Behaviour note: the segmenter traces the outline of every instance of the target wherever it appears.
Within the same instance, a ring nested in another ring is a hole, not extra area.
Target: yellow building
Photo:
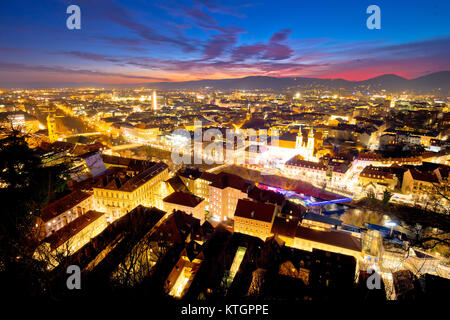
[[[133,131],[133,136],[134,140],[141,142],[145,142],[156,141],[160,132],[159,128],[153,125],[145,124],[140,124],[136,125]]]
[[[175,210],[179,210],[191,215],[200,220],[202,224],[205,220],[205,205],[206,201],[203,199],[194,195],[190,193],[177,191],[171,194],[163,199],[164,210],[169,213],[173,212]]]
[[[264,241],[271,236],[271,232],[275,216],[279,210],[279,207],[275,205],[267,203],[263,203],[245,199],[240,199],[237,204],[234,216],[234,231],[252,236],[259,237]]]
[[[232,174],[221,172],[216,177],[209,187],[209,212],[211,216],[224,221],[224,220],[233,219],[238,200],[247,198],[247,194],[250,184],[240,177]]]
[[[405,172],[404,174],[402,186],[402,192],[406,194],[413,194],[417,200],[423,200],[430,195],[436,194],[436,187],[440,186],[441,182],[439,180],[438,176],[433,172],[422,172],[412,169]]]
[[[95,211],[88,211],[51,235],[43,240],[34,253],[34,258],[49,263],[48,267],[51,269],[59,265],[58,256],[66,256],[74,254],[76,252],[105,229],[107,225],[104,213]]]
[[[305,227],[299,224],[298,218],[291,218],[277,217],[274,222],[272,230],[272,234],[278,236],[281,240],[285,241],[286,246],[288,246],[302,250],[309,251],[316,249],[353,256],[358,261],[362,261],[362,248],[361,239],[357,238],[346,232],[331,230],[317,230]]]
[[[347,163],[329,163],[328,165],[322,162],[318,162],[308,161],[301,159],[301,156],[295,156],[287,161],[284,166],[283,171],[286,175],[303,180],[318,184],[329,182],[337,184],[340,184],[344,178],[351,164]]]
[[[58,137],[56,130],[56,123],[55,118],[53,114],[49,113],[47,117],[47,121],[48,135],[50,142],[54,142],[57,141]]]
[[[156,163],[147,163],[147,167],[140,172],[135,174],[127,174],[126,170],[132,170],[132,168],[117,172],[113,175],[104,177],[93,187],[94,197],[94,208],[99,211],[106,212],[107,216],[107,220],[109,223],[121,217],[139,205],[163,209],[162,196],[163,198],[162,186],[163,182],[169,177],[168,166],[162,162]]]
[[[178,261],[174,268],[171,271],[168,277],[165,282],[164,287],[165,292],[171,296],[177,299],[181,299],[188,291],[190,286],[196,275],[204,259],[204,255],[201,250],[201,246],[194,242],[190,242],[191,247],[189,251],[185,248],[182,252]]]
[[[364,168],[359,175],[358,184],[363,187],[367,187],[368,185],[373,184],[374,186],[379,185],[382,189],[386,188],[392,191],[397,187],[398,181],[397,177],[389,171],[389,167],[376,167],[369,165]]]
[[[183,172],[180,172],[179,175],[181,179],[186,186],[190,192],[197,196],[203,198],[206,202],[206,206],[209,202],[209,187],[216,178],[217,174],[207,172],[203,172],[197,169],[187,169]]]
[[[39,238],[44,238],[59,230],[87,212],[93,209],[93,199],[91,194],[77,190],[76,190],[71,193],[58,200],[51,203],[44,208],[35,226],[40,230],[40,234]]]

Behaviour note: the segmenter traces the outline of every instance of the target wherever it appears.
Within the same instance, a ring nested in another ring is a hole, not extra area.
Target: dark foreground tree
[[[40,156],[28,147],[25,137],[18,132],[14,131],[8,136],[0,140],[0,201],[1,205],[0,214],[0,281],[7,292],[23,295],[38,294],[38,291],[46,290],[42,286],[44,282],[40,264],[32,259],[32,254],[36,244],[35,218],[40,215],[41,209],[45,205],[66,188],[66,166],[62,165],[46,167],[42,166]]]

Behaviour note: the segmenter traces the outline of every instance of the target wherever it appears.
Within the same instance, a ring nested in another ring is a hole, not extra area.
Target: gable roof
[[[75,235],[84,229],[89,225],[104,215],[104,213],[91,210],[71,222],[62,228],[58,230],[45,239],[44,238],[44,242],[48,242],[52,250],[56,249],[70,239]]]
[[[276,206],[272,204],[259,202],[243,199],[239,199],[236,208],[234,216],[244,218],[256,220],[266,222],[270,222],[274,219],[275,211]]]
[[[183,206],[194,208],[203,201],[203,198],[194,195],[194,194],[187,192],[176,191],[171,194],[163,199],[163,202],[170,203]]]
[[[46,206],[42,211],[41,215],[41,219],[46,222],[70,209],[74,207],[91,196],[90,194],[83,192],[79,190],[76,190],[71,193],[58,200],[55,201]]]
[[[211,185],[212,186],[217,188],[224,189],[228,187],[240,190],[241,191],[246,193],[250,184],[251,183],[246,182],[244,179],[239,176],[232,174],[224,172],[220,172],[222,173],[217,174],[214,180]]]
[[[435,183],[439,183],[439,181],[435,173],[423,172],[421,172],[415,169],[411,169],[413,170],[410,170],[412,176],[414,180],[422,181],[426,182]]]
[[[166,179],[166,183],[170,185],[173,189],[175,191],[179,191],[186,192],[190,191],[188,189],[181,179],[180,176],[176,175],[175,176],[167,180]]]
[[[308,228],[300,226],[298,226],[295,235],[295,237],[317,242],[324,243],[335,246],[355,251],[361,251],[361,240],[346,233],[341,232],[337,231],[321,231]]]

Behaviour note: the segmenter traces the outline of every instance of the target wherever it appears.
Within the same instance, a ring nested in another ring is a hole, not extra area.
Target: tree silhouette
[[[385,189],[383,193],[382,203],[384,207],[387,207],[389,203],[389,202],[393,195],[389,190]]]
[[[41,264],[31,258],[36,244],[37,231],[35,227],[36,217],[40,216],[41,208],[54,198],[66,188],[67,173],[67,167],[63,164],[55,166],[43,166],[39,155],[27,145],[25,136],[17,131],[13,130],[10,135],[0,140],[0,199],[2,206],[0,214],[0,278],[11,293],[17,292],[21,294],[31,293],[41,289],[42,284],[39,278]]]

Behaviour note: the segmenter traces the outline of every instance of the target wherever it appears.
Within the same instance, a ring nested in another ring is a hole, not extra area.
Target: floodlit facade
[[[154,163],[146,169],[139,173],[131,177],[122,173],[101,179],[93,188],[94,198],[94,209],[107,213],[107,221],[111,222],[121,217],[131,210],[139,205],[143,205],[149,207],[153,206],[163,210],[163,205],[162,198],[163,194],[162,189],[162,183],[169,177],[168,166],[161,162],[159,163]]]
[[[177,263],[169,275],[165,282],[165,291],[171,296],[177,299],[181,299],[186,294],[200,267],[204,259],[203,251],[197,254],[194,253],[189,254],[187,250],[188,249],[184,249]]]
[[[58,256],[67,256],[75,253],[92,239],[102,232],[107,226],[106,218],[104,213],[95,211],[89,211],[71,222],[64,227],[55,232],[43,240],[34,253],[34,258],[49,263],[49,268],[52,268],[58,265]]]
[[[247,198],[247,192],[250,185],[241,178],[235,175],[224,173],[219,173],[213,183],[209,187],[209,212],[211,216],[217,219],[224,220],[233,219],[237,204],[239,199]]]
[[[41,216],[37,219],[36,226],[39,231],[39,238],[41,239],[49,236],[53,233],[56,232],[87,212],[93,209],[93,198],[91,194],[77,190],[76,190],[60,199],[49,204],[42,211]]]
[[[264,241],[272,235],[271,232],[275,216],[279,210],[278,206],[272,204],[257,202],[245,199],[240,199],[237,204],[236,210],[234,216],[234,231],[261,238]]]
[[[182,192],[174,192],[168,196],[163,199],[163,205],[165,211],[170,213],[174,211],[179,210],[191,215],[200,220],[202,224],[205,220],[205,201],[201,198],[194,195],[190,193]]]

